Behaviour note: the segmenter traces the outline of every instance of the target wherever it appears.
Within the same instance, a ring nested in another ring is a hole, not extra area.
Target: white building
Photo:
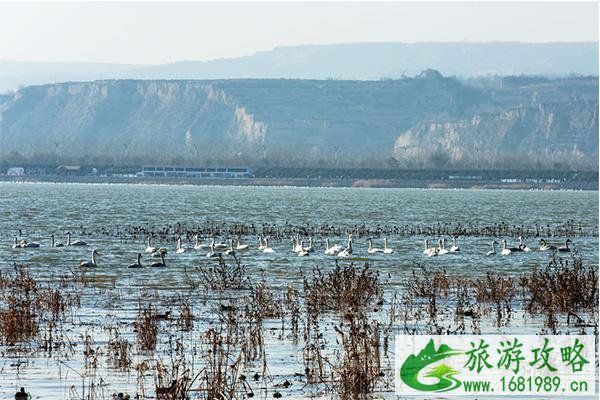
[[[12,176],[23,176],[24,174],[24,168],[22,167],[10,167],[7,172],[7,175]]]

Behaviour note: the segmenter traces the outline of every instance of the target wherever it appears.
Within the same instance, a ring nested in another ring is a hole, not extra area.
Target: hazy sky
[[[241,56],[283,45],[343,42],[492,41],[598,41],[598,3],[548,2],[504,2],[466,3],[462,2],[330,3],[233,3],[114,3],[0,3],[0,59],[39,61],[91,61],[147,64]]]

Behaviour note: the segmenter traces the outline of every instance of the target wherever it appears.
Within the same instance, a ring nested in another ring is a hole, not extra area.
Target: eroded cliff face
[[[423,156],[435,151],[445,151],[452,160],[508,154],[566,154],[581,158],[594,157],[598,151],[598,78],[548,80],[529,82],[520,80],[501,88],[473,88],[429,70],[414,78],[380,81],[244,80],[186,81],[144,81],[126,80],[68,83],[26,87],[9,96],[0,96],[0,155],[15,151],[29,157],[43,152],[73,158],[112,156],[115,160],[130,159],[156,163],[174,159],[199,160],[209,158],[255,160],[278,152],[298,158],[321,159],[335,157],[398,157]]]
[[[555,158],[559,160],[576,160],[598,158],[598,103],[591,101],[571,101],[562,103],[553,103],[524,106],[494,113],[475,114],[471,118],[454,121],[421,123],[399,135],[395,142],[393,152],[395,157],[420,158],[434,151],[445,153],[454,162],[507,157]]]
[[[26,88],[19,91],[2,105],[0,127],[0,144],[3,150],[15,150],[25,155],[50,150],[62,155],[96,155],[109,154],[135,156],[160,159],[166,154],[185,157],[210,155],[221,149],[229,151],[240,146],[260,142],[266,131],[266,124],[254,120],[253,115],[240,106],[223,91],[210,84],[193,82],[115,81],[86,83],[68,83]]]

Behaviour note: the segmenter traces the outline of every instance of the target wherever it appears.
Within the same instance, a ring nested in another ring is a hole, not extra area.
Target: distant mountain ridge
[[[516,162],[587,163],[596,166],[598,154],[598,77],[543,78],[506,77],[496,86],[471,87],[431,69],[411,78],[371,81],[276,79],[201,80],[112,80],[67,83],[25,87],[11,95],[0,96],[0,158],[23,156],[41,160],[64,159],[87,164],[95,160],[123,163],[202,163],[217,159],[237,164],[335,165],[336,161],[358,163],[362,160],[380,160],[406,167],[454,165],[482,166],[504,161],[511,165]]]
[[[598,42],[557,42],[547,43],[491,42],[476,43],[462,42],[442,42],[438,43],[355,43],[285,46],[240,57],[205,61],[181,61],[168,64],[150,66],[119,64],[81,63],[36,63],[5,61],[0,60],[0,91],[15,90],[18,86],[70,81],[87,81],[107,79],[238,79],[243,78],[276,79],[281,78],[318,79],[373,80],[384,78],[397,78],[414,75],[427,68],[438,69],[444,76],[531,75],[565,76],[570,74],[589,75],[598,75]]]

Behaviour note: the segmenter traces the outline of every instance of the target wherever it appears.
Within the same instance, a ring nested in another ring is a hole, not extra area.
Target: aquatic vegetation
[[[554,329],[557,323],[556,318],[557,314],[567,314],[569,323],[572,316],[579,325],[587,323],[577,314],[581,311],[597,314],[598,310],[598,269],[584,266],[580,258],[572,256],[570,260],[553,258],[547,267],[542,270],[535,269],[531,274],[525,274],[521,279],[521,284],[526,291],[524,298],[525,308],[532,313],[543,313],[547,318],[547,325]]]
[[[135,377],[135,390],[128,391],[113,384],[109,387],[123,393],[122,398],[193,399],[278,398],[299,393],[347,399],[368,398],[374,393],[389,393],[393,390],[392,357],[389,348],[396,333],[460,334],[506,328],[508,323],[526,313],[540,331],[576,328],[584,331],[597,330],[598,267],[584,265],[578,254],[570,253],[564,259],[555,254],[544,269],[533,268],[517,275],[497,272],[466,276],[438,268],[416,264],[403,282],[390,288],[389,275],[383,277],[369,261],[357,266],[354,260],[323,262],[296,275],[296,280],[281,286],[268,283],[264,271],[248,268],[236,257],[217,257],[175,272],[185,276],[175,289],[161,282],[144,282],[132,287],[122,277],[108,276],[100,271],[77,271],[50,277],[17,265],[13,271],[0,271],[0,349],[27,358],[33,349],[55,359],[81,381],[70,388],[71,399],[100,399],[112,396],[107,388],[118,374]],[[287,357],[291,371],[283,373],[279,357]],[[80,370],[70,366],[68,360],[79,360]]]
[[[503,322],[501,321],[510,319],[512,308],[512,302],[516,293],[515,283],[513,278],[491,272],[487,272],[485,278],[477,279],[474,283],[477,291],[476,296],[477,301],[481,303],[489,303],[494,305],[496,312],[496,324],[499,325]]]
[[[206,290],[216,290],[223,291],[229,289],[247,289],[250,285],[248,275],[245,268],[241,263],[239,259],[234,256],[234,264],[232,265],[226,263],[223,257],[218,257],[218,263],[201,269],[194,270],[196,276],[191,278],[192,282],[199,282],[197,283],[192,283],[193,286],[200,285]]]
[[[151,351],[156,349],[159,324],[158,314],[155,308],[151,304],[145,307],[141,305],[138,308],[137,320],[135,325],[137,334],[138,345],[141,350]]]
[[[127,371],[131,369],[133,360],[132,359],[132,344],[121,336],[118,329],[110,329],[110,338],[107,344],[107,356],[109,365],[118,370]]]
[[[335,269],[325,273],[318,268],[314,269],[311,278],[305,277],[303,286],[306,300],[309,303],[319,312],[327,310],[333,310],[341,312],[345,312],[349,310],[360,311],[367,306],[376,298],[381,295],[383,290],[376,272],[370,269],[367,263],[362,268],[358,268],[351,264],[342,266],[336,262]]]
[[[67,315],[66,311],[74,307],[78,307],[80,299],[78,293],[70,293],[65,295],[63,288],[40,287],[39,284],[23,266],[14,264],[14,274],[3,274],[0,270],[0,340],[5,344],[25,343],[37,337],[41,330],[46,330],[51,340],[52,332],[56,335]]]
[[[379,323],[364,317],[351,317],[347,326],[341,325],[335,328],[342,348],[339,364],[333,367],[336,392],[340,394],[340,398],[355,398],[373,392],[378,382],[384,375],[381,366],[381,357],[380,328]]]

